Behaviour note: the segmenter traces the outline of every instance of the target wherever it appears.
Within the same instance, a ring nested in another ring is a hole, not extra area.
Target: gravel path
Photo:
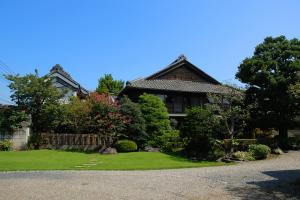
[[[300,152],[293,151],[273,159],[244,163],[232,166],[226,166],[188,169],[166,170],[138,171],[51,171],[29,172],[8,172],[0,173],[0,199],[11,199],[15,200],[26,199],[49,199],[53,200],[60,199],[91,199],[104,200],[119,199],[138,200],[151,199],[155,200],[164,199],[176,200],[189,199],[193,200],[214,199],[300,199]]]

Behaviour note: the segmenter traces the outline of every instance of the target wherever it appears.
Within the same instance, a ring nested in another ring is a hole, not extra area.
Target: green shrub
[[[224,150],[220,148],[213,148],[213,149],[209,154],[209,158],[213,160],[216,160],[225,156],[226,154]]]
[[[292,137],[289,137],[288,140],[288,144],[292,147],[297,149],[300,148],[300,135],[296,135]]]
[[[117,151],[120,152],[132,152],[137,150],[137,145],[134,141],[128,140],[119,140],[116,145]]]
[[[186,143],[184,152],[190,157],[204,158],[211,154],[214,143],[214,134],[219,123],[219,119],[210,110],[204,109],[200,107],[193,107],[187,111],[187,115],[184,120],[183,125],[181,129],[182,133],[182,137]]]
[[[181,149],[183,145],[182,141],[179,135],[179,131],[177,130],[169,130],[171,131],[166,131],[163,135],[159,137],[162,149],[165,152],[175,152],[181,150]]]
[[[273,129],[266,129],[256,128],[253,130],[253,134],[255,135],[255,138],[272,138],[273,136]]]
[[[263,159],[267,158],[267,157],[271,152],[271,151],[270,147],[269,147],[265,145],[260,144],[258,145],[250,145],[248,149],[249,152],[252,153],[256,160],[257,159]]]
[[[146,132],[148,135],[146,143],[146,145],[148,145],[156,147],[161,147],[161,142],[160,137],[167,132],[174,130],[172,129],[167,109],[163,101],[157,96],[149,94],[144,93],[143,95],[139,96],[139,100],[140,108],[146,123]]]
[[[142,147],[146,141],[148,137],[147,133],[146,132],[146,123],[140,108],[139,104],[133,102],[126,96],[121,99],[120,104],[121,102],[120,112],[130,120],[130,123],[127,124],[124,129],[123,134],[125,138],[131,140],[135,141],[138,145],[140,147]]]
[[[27,149],[28,147],[32,148],[36,150],[40,149],[40,148],[42,141],[41,135],[36,133],[32,133],[29,138],[27,145]]]
[[[11,151],[13,148],[13,142],[10,140],[4,139],[6,140],[0,141],[0,151]]]
[[[252,152],[238,151],[236,152],[234,152],[232,156],[232,157],[242,161],[252,161],[256,159],[254,158]]]

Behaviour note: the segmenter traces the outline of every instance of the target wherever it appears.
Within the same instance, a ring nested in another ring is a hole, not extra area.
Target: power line
[[[6,70],[1,64],[0,66],[0,70],[1,70],[3,74],[11,74],[8,70],[7,72],[7,68]]]
[[[6,70],[8,72],[10,73],[8,74],[15,74],[13,70],[4,62],[0,59],[0,66],[2,66],[2,68]]]

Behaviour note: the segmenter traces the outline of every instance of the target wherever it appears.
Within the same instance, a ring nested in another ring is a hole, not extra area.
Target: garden
[[[31,136],[25,151],[9,152],[0,152],[0,170],[35,170],[58,169],[154,169],[211,166],[221,165],[235,161],[250,161],[268,158],[270,154],[281,154],[288,149],[300,149],[300,138],[296,135],[288,139],[288,129],[299,127],[299,83],[300,77],[299,52],[300,44],[298,40],[287,40],[284,36],[276,38],[266,38],[264,42],[257,46],[253,56],[244,60],[239,67],[236,77],[248,87],[242,88],[232,85],[227,85],[228,92],[220,94],[206,94],[210,102],[201,106],[189,108],[183,121],[178,125],[174,125],[168,115],[167,109],[163,101],[157,96],[145,93],[140,96],[136,103],[125,96],[111,97],[117,95],[122,90],[123,82],[118,80],[114,80],[110,74],[100,78],[98,88],[86,98],[73,97],[68,104],[61,103],[60,99],[65,91],[60,91],[53,86],[50,78],[46,76],[39,77],[38,73],[21,76],[10,75],[5,77],[11,82],[9,86],[12,92],[12,99],[17,106],[7,107],[0,110],[0,132],[11,133],[16,129],[22,127],[23,121],[31,121]],[[87,151],[69,146],[57,150],[57,146],[45,145],[41,133],[70,134],[93,134],[105,139],[97,148]],[[8,140],[2,140],[0,144],[0,151],[11,151],[13,144]]]

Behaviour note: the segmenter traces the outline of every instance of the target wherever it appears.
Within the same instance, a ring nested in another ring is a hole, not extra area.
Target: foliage
[[[6,79],[10,81],[9,87],[12,93],[11,98],[18,106],[20,109],[25,110],[26,113],[31,115],[32,123],[31,127],[34,134],[39,133],[43,127],[43,124],[41,119],[42,111],[47,105],[53,104],[57,104],[59,99],[63,94],[57,90],[52,84],[51,78],[47,76],[39,77],[36,69],[35,74],[29,74],[24,76],[14,75],[7,75]]]
[[[136,170],[165,169],[180,168],[197,167],[220,166],[227,164],[220,162],[212,162],[208,161],[194,162],[182,157],[156,152],[142,152],[120,153],[110,156],[97,153],[93,153],[71,152],[51,150],[36,150],[34,151],[0,152],[0,171],[30,170],[103,170]],[[92,163],[96,165],[84,165],[87,163]],[[74,166],[83,166],[79,168]]]
[[[10,140],[6,139],[2,141],[0,141],[0,151],[11,151],[13,148],[13,142]]]
[[[290,146],[294,148],[299,149],[300,147],[300,135],[294,135],[293,137],[289,137],[288,140]]]
[[[259,145],[250,145],[248,149],[248,152],[252,153],[256,160],[257,159],[263,159],[267,158],[267,157],[271,152],[270,146],[269,148],[268,146],[261,144],[257,144]]]
[[[253,153],[248,151],[247,152],[243,151],[237,151],[233,153],[232,156],[233,158],[243,161],[253,161],[256,159],[253,157]]]
[[[247,110],[244,105],[244,95],[243,91],[239,88],[235,86],[227,86],[226,93],[222,94],[209,94],[208,97],[212,102],[210,104],[206,104],[206,108],[212,110],[210,111],[219,116],[221,127],[224,134],[223,138],[228,138],[233,139],[240,133],[242,133],[245,127],[248,118],[248,114]]]
[[[121,106],[120,108],[120,112],[130,120],[130,123],[127,124],[124,131],[124,137],[129,139],[132,140],[136,141],[139,146],[143,146],[143,145],[147,139],[148,135],[146,133],[146,123],[140,108],[139,104],[132,102],[129,98],[125,97],[123,97],[120,102]]]
[[[134,141],[130,140],[119,140],[116,145],[117,151],[120,152],[132,152],[137,151],[137,145]]]
[[[90,122],[91,120],[89,114],[92,110],[88,101],[82,101],[76,97],[72,98],[68,104],[54,105],[48,105],[43,111],[43,115],[42,115],[44,122],[45,126],[45,130],[51,130],[57,133],[84,133],[89,131]]]
[[[213,134],[215,133],[217,127],[220,122],[218,118],[210,110],[204,109],[200,107],[194,107],[189,109],[186,117],[182,127],[182,136],[186,144],[185,149],[186,153],[190,156],[195,156],[206,157],[211,150],[214,143],[213,138],[214,138]]]
[[[124,81],[118,80],[114,80],[111,74],[105,74],[103,78],[102,76],[99,80],[98,87],[97,86],[96,91],[100,94],[104,93],[105,94],[111,94],[116,95],[122,90],[124,85]]]
[[[100,135],[106,137],[108,143],[104,145],[110,146],[117,137],[120,136],[120,133],[124,132],[124,128],[130,123],[130,119],[129,119],[121,113],[119,104],[117,101],[113,101],[107,94],[92,93],[86,100],[81,100],[77,98],[72,98],[69,104],[55,105],[50,105],[45,108],[43,114],[43,119],[48,121],[47,129],[55,132],[66,133],[95,133]]]
[[[42,140],[41,139],[41,135],[39,134],[31,134],[28,141],[27,145],[27,149],[34,149],[36,150],[40,148]]]
[[[283,36],[273,38],[269,37],[265,38],[264,42],[257,46],[252,57],[245,59],[239,67],[236,77],[242,82],[247,84],[246,98],[246,102],[249,106],[252,120],[256,127],[269,128],[274,128],[278,129],[281,140],[281,145],[285,146],[285,141],[287,141],[287,130],[291,127],[293,119],[299,114],[300,110],[299,98],[300,64],[300,41],[297,39],[288,40]]]
[[[212,160],[216,160],[220,158],[223,158],[226,154],[227,153],[223,150],[225,149],[214,147],[213,148],[209,153],[208,158]]]
[[[164,104],[159,97],[149,94],[144,93],[144,94],[139,97],[139,100],[141,111],[146,122],[146,131],[148,135],[147,144],[151,146],[161,147],[162,143],[160,137],[164,135],[165,134],[169,134],[173,130],[170,124],[170,121],[168,115],[167,109]]]
[[[108,95],[104,94],[101,95],[97,93],[92,93],[90,97],[89,101],[91,105],[91,114],[90,112],[91,120],[91,129],[94,133],[103,134],[110,139],[111,142],[119,136],[124,130],[126,126],[130,121],[129,119],[120,112],[120,106],[118,102],[112,100]]]
[[[267,129],[255,128],[253,132],[254,132],[255,138],[272,138],[273,136],[273,129]]]
[[[163,135],[159,137],[161,145],[162,150],[165,152],[176,152],[181,150],[183,146],[183,143],[181,138],[180,137],[180,132],[177,130],[171,130],[169,131],[165,131]]]
[[[27,121],[28,119],[28,115],[24,112],[26,111],[20,111],[15,108],[11,107],[2,107],[4,108],[0,108],[0,133],[13,133],[14,131],[15,130],[22,127],[22,122]]]

